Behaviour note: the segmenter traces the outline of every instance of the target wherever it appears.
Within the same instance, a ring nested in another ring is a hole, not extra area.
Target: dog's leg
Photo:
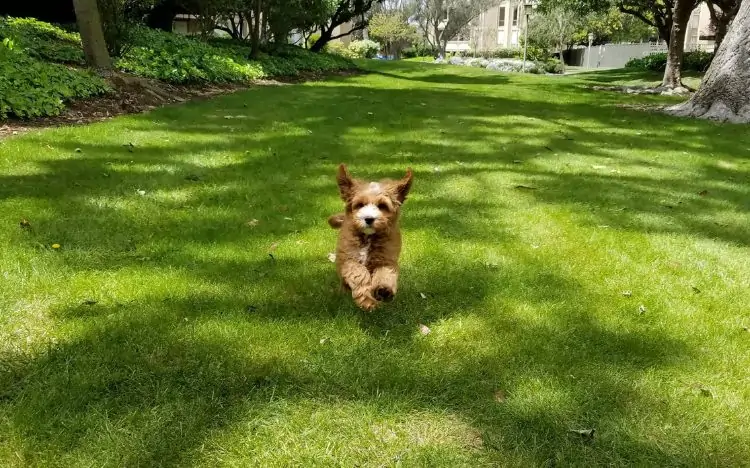
[[[371,289],[372,279],[370,273],[364,266],[357,262],[353,261],[346,261],[341,265],[340,274],[343,281],[351,290],[353,299],[358,306],[364,310],[371,311],[377,306],[377,301],[372,295]]]
[[[372,293],[376,300],[387,302],[391,301],[394,297],[397,291],[397,287],[399,271],[398,266],[383,266],[375,269],[372,274]]]

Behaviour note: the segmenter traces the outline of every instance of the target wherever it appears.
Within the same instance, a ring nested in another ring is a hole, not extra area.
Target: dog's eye
[[[378,204],[378,209],[382,211],[388,211],[389,209],[388,205],[385,203],[382,203]]]
[[[353,204],[353,208],[354,210],[358,210],[362,208],[364,205],[363,203],[359,202]]]

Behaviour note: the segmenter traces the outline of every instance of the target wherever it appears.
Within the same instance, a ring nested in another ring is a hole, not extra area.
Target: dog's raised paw
[[[379,301],[385,302],[389,302],[394,299],[394,295],[392,291],[388,288],[384,287],[379,287],[374,292],[374,297]]]

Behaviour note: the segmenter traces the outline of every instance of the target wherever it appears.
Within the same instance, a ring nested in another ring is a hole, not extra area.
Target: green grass
[[[750,343],[748,301],[750,274],[750,134],[746,127],[677,119],[623,108],[619,104],[671,102],[675,99],[587,91],[585,85],[623,79],[621,71],[565,77],[504,75],[471,68],[371,61],[372,74],[300,85],[270,86],[87,126],[40,131],[0,141],[0,278],[0,466],[555,466],[746,466],[750,457]],[[415,183],[403,214],[404,246],[401,288],[395,302],[372,314],[361,314],[338,289],[333,266],[326,258],[336,239],[325,218],[340,208],[334,181],[335,166],[343,160],[358,177],[400,176],[409,164],[415,168]],[[596,428],[594,440],[586,440],[569,430]],[[419,323],[432,329],[421,336]]]

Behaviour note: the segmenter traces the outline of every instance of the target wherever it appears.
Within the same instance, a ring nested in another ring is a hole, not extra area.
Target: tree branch
[[[628,14],[635,17],[639,19],[643,22],[653,27],[657,27],[656,23],[648,18],[644,15],[636,10],[633,10],[629,8],[624,6],[624,5],[621,1],[618,6],[620,12],[624,14]]]

